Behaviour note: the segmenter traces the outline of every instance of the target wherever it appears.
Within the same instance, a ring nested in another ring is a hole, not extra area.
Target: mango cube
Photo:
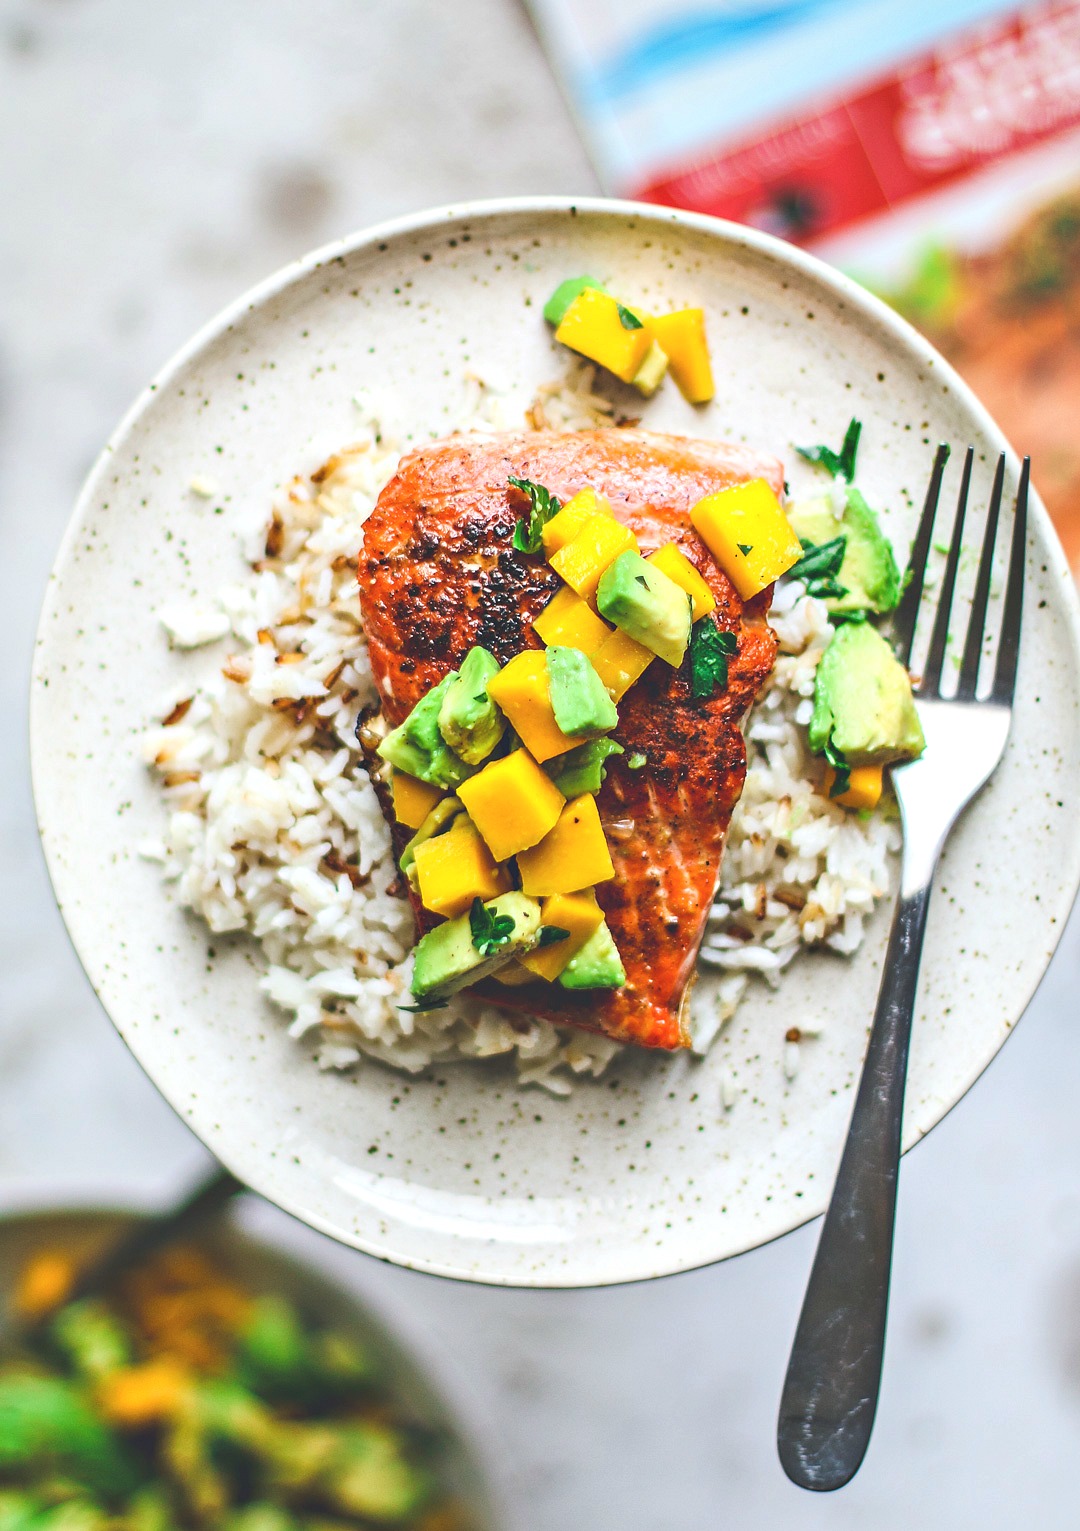
[[[852,767],[848,787],[831,800],[844,807],[854,809],[875,809],[880,799],[883,788],[883,766],[879,763]],[[837,775],[832,766],[826,766],[825,794],[830,795]]]
[[[499,706],[536,762],[542,762],[565,752],[582,741],[578,738],[564,734],[556,722],[550,698],[548,672],[545,650],[525,650],[513,658],[488,683],[488,696]]]
[[[691,403],[703,403],[713,398],[715,390],[705,331],[704,312],[699,308],[691,308],[652,318],[649,323],[655,339],[667,356],[671,374],[684,397]]]
[[[534,898],[579,891],[614,877],[614,870],[594,797],[589,793],[566,803],[555,825],[538,844],[518,855],[518,868],[524,893]]]
[[[617,629],[612,631],[596,651],[589,656],[593,667],[597,672],[613,701],[618,702],[643,673],[656,656],[651,651],[624,632]]]
[[[609,294],[594,288],[586,288],[570,304],[555,332],[555,339],[612,372],[624,382],[632,382],[653,342],[651,330],[643,315],[633,313]],[[639,320],[639,325],[627,327],[619,310]]]
[[[568,931],[567,938],[538,949],[520,958],[518,962],[532,973],[553,983],[603,921],[604,917],[591,888],[582,892],[555,895],[543,900],[541,910],[541,927],[555,927]]]
[[[701,500],[690,511],[691,522],[745,601],[756,595],[792,567],[803,556],[803,550],[770,486],[762,479],[755,479],[720,491]]]
[[[95,1390],[98,1406],[109,1423],[124,1429],[135,1429],[170,1421],[177,1416],[190,1393],[190,1372],[182,1360],[169,1355],[162,1355],[154,1359],[110,1369],[100,1380]]]
[[[496,861],[502,862],[538,844],[556,826],[566,800],[526,749],[520,749],[489,764],[461,786],[468,789],[460,796],[472,821]]]
[[[391,791],[395,817],[399,823],[409,828],[418,829],[431,810],[444,795],[442,789],[422,781],[395,768],[391,777]]]
[[[515,959],[510,962],[491,975],[496,983],[512,988],[526,985],[535,981],[535,975],[521,965],[520,961]]]
[[[497,866],[476,827],[462,814],[451,829],[416,846],[414,862],[419,893],[424,907],[448,918],[457,917],[470,908],[474,899],[488,900],[511,889],[511,880],[506,868]]]
[[[695,622],[715,608],[716,600],[705,579],[674,543],[668,543],[645,560],[656,567],[690,596],[693,603],[691,620]]]
[[[611,516],[596,515],[590,518],[570,541],[550,558],[551,565],[564,581],[586,602],[593,598],[601,577],[609,565],[624,551],[637,549],[637,540],[632,532]]]
[[[588,604],[569,587],[562,587],[532,625],[545,645],[577,648],[587,655],[599,647],[611,630],[591,609]]]
[[[612,516],[610,505],[607,500],[597,495],[593,489],[586,488],[573,496],[552,519],[543,527],[541,535],[545,554],[549,557],[572,539],[587,521],[596,515]]]

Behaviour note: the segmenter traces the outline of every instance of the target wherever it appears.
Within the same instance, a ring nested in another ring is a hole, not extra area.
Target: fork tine
[[[911,653],[935,518],[939,499],[943,474],[950,451],[948,444],[943,443],[938,447],[922,513],[907,568],[908,579],[903,597],[894,614],[894,635],[898,656],[905,667],[910,665]]]
[[[964,523],[975,450],[970,446],[966,454],[953,531],[941,586],[929,648],[917,694],[925,696],[933,695],[939,692],[947,644],[951,610],[959,561],[962,547]]]
[[[991,583],[995,544],[1003,490],[1005,457],[1003,452],[999,457],[987,517],[980,563],[969,621],[957,691],[957,696],[963,699],[973,699],[976,695],[984,635],[985,621]]]
[[[1030,465],[1030,458],[1024,457],[1017,494],[1007,589],[992,697],[995,702],[1011,706],[1014,694],[1018,660],[1023,598],[1023,586],[1026,558],[1026,528]]]

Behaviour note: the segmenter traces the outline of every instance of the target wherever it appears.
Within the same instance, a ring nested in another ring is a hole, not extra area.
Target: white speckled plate
[[[135,752],[146,706],[193,663],[167,650],[152,614],[170,597],[211,591],[241,571],[235,532],[320,445],[352,438],[356,390],[394,391],[404,429],[419,441],[445,428],[468,369],[525,404],[563,365],[539,309],[562,276],[588,269],[648,307],[705,305],[720,388],[713,404],[694,411],[669,383],[642,410],[646,426],[744,441],[792,460],[791,443],[838,439],[853,412],[865,422],[859,479],[905,546],[938,439],[977,448],[976,505],[983,505],[1001,434],[954,373],[902,322],[858,288],[807,256],[755,232],[669,210],[595,201],[531,199],[436,211],[352,238],[292,266],[235,304],[182,351],[132,409],[91,475],[57,562],[41,619],[32,711],[34,778],[42,835],[59,903],[87,972],[121,1033],[168,1099],[227,1166],[263,1194],[320,1229],[388,1260],[457,1277],[520,1285],[598,1284],[653,1277],[728,1257],[789,1230],[824,1208],[872,1010],[889,915],[881,909],[857,958],[801,958],[776,994],[759,987],[705,1061],[626,1053],[600,1082],[581,1083],[568,1101],[517,1089],[501,1065],[453,1065],[412,1081],[374,1064],[351,1076],[320,1074],[256,991],[255,956],[240,945],[209,962],[207,931],[173,904],[133,847],[160,830],[162,805]],[[1080,743],[1077,603],[1067,568],[1043,509],[1034,506],[1019,704],[1006,761],[950,840],[936,884],[914,1042],[905,1134],[909,1145],[932,1127],[985,1069],[1031,998],[1061,931],[1080,876],[1080,823],[1068,806]],[[808,1017],[827,1024],[790,1083],[782,1070],[785,1028]],[[192,475],[210,472],[224,486],[226,514],[185,492]],[[720,1079],[730,1068],[739,1091],[732,1110],[722,1110]]]

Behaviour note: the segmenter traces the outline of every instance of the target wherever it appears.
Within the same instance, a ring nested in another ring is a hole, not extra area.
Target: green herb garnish
[[[807,593],[811,596],[823,599],[841,599],[848,594],[848,589],[837,582],[833,577],[808,580],[806,584]]]
[[[841,477],[849,483],[854,480],[856,458],[862,426],[859,420],[852,418],[847,429],[842,446],[839,453],[823,445],[806,448],[796,447],[796,451],[806,460],[824,467],[834,477]]]
[[[641,320],[622,304],[618,303],[616,304],[619,320],[623,327],[628,330],[637,330],[643,328],[643,321]]]
[[[738,642],[736,634],[718,629],[713,621],[704,616],[692,629],[690,644],[691,692],[695,698],[705,698],[713,695],[716,689],[726,689],[728,682],[728,661],[730,656],[737,652]]]
[[[545,487],[529,480],[510,477],[507,482],[528,495],[530,502],[530,513],[527,523],[523,518],[516,523],[513,537],[513,546],[518,552],[535,553],[541,551],[543,527],[562,509],[561,501]]]
[[[627,758],[627,767],[632,770],[640,770],[647,762],[647,757],[644,753],[638,752],[634,752]]]
[[[499,948],[507,944],[515,928],[515,919],[508,915],[495,915],[486,907],[481,899],[476,897],[468,914],[473,946],[481,957],[489,957]]]
[[[789,577],[805,580],[813,578],[831,577],[838,574],[846,553],[847,537],[842,534],[826,542],[815,544],[805,539],[800,540],[805,551],[803,555],[788,572]]]
[[[571,932],[556,926],[541,926],[538,931],[534,950],[542,948],[559,942],[569,938]]]
[[[806,552],[789,572],[789,577],[800,579],[805,583],[809,595],[825,599],[842,598],[848,590],[835,579],[846,555],[847,537],[842,534],[821,544],[814,544],[804,539],[800,539]]]
[[[835,774],[835,779],[829,791],[830,800],[845,794],[850,784],[851,767],[840,752],[836,749],[830,738],[823,751],[825,759],[832,768]]]

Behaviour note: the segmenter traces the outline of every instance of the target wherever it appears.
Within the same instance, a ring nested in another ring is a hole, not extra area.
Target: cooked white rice
[[[370,1057],[414,1073],[434,1062],[512,1055],[518,1080],[566,1094],[574,1076],[598,1076],[619,1048],[605,1039],[538,1020],[526,1022],[464,996],[444,1010],[416,1014],[398,1007],[409,1000],[413,922],[408,902],[388,891],[396,876],[388,831],[359,756],[353,733],[358,710],[376,698],[359,618],[355,566],[365,521],[399,457],[363,400],[357,442],[285,487],[248,549],[246,575],[199,606],[172,605],[158,614],[176,648],[222,641],[220,660],[193,659],[191,680],[154,709],[161,722],[142,738],[143,757],[159,774],[168,811],[163,838],[139,847],[213,933],[248,931],[267,959],[261,985],[270,1002],[290,1016],[289,1035],[313,1038],[320,1067],[343,1069]],[[886,816],[848,814],[815,791],[818,770],[804,744],[815,666],[831,633],[824,605],[791,583],[778,593],[773,614],[782,654],[748,724],[749,771],[729,835],[719,900],[707,933],[693,1006],[695,1045],[703,1051],[735,1009],[754,974],[774,985],[799,950],[823,943],[848,954],[861,943],[864,917],[886,890],[899,832]],[[591,368],[541,391],[526,417],[530,426],[573,429],[612,421],[612,405],[593,392]],[[499,400],[470,379],[458,428],[486,431],[510,427]],[[791,1074],[798,1041],[776,1037],[777,1066]]]

